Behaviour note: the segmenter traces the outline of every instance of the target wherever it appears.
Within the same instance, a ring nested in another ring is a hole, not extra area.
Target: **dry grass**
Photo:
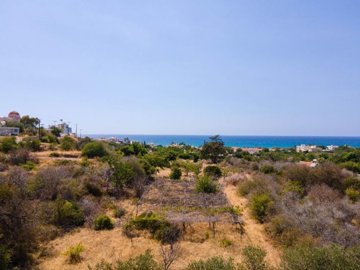
[[[120,259],[125,259],[142,253],[149,248],[157,260],[160,260],[159,243],[145,236],[135,237],[132,241],[123,235],[121,228],[123,222],[136,212],[136,205],[130,201],[119,201],[115,203],[127,210],[127,217],[117,221],[115,230],[108,231],[95,231],[91,229],[84,228],[65,235],[52,241],[45,247],[47,256],[40,259],[39,270],[45,270],[50,269],[55,270],[88,269],[88,265],[94,265],[103,259],[113,263]],[[231,222],[217,222],[215,236],[206,222],[191,223],[179,244],[182,251],[181,255],[171,268],[175,270],[183,270],[188,263],[194,260],[204,259],[214,256],[232,257],[237,262],[241,262],[241,249],[247,245],[258,245],[267,251],[267,261],[274,266],[279,265],[280,256],[279,252],[272,244],[266,235],[262,225],[253,220],[247,207],[247,199],[238,197],[234,185],[226,185],[221,181],[225,205],[229,204],[244,208],[243,217],[245,221],[245,235],[241,236],[239,232]],[[187,183],[175,182],[163,179],[162,185],[156,185],[148,191],[140,205],[141,211],[150,207],[157,208],[159,205],[166,208],[168,204],[191,201],[191,206],[196,201],[192,196],[192,191]],[[68,248],[78,243],[82,244],[85,249],[82,255],[83,261],[75,266],[66,264],[66,259],[63,254]],[[161,190],[165,192],[167,196],[166,200],[158,201],[164,194]],[[180,201],[173,198],[180,194],[184,197]],[[226,248],[223,243],[225,238],[230,244]],[[184,190],[190,191],[186,195]],[[164,171],[161,176],[165,175]]]

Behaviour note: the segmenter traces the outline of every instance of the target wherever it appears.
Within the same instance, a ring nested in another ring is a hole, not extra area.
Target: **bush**
[[[227,260],[222,259],[224,258],[218,257],[213,257],[206,260],[201,260],[193,262],[190,263],[186,269],[189,270],[235,270],[236,268],[232,260],[231,259]]]
[[[260,222],[263,223],[270,210],[271,210],[273,206],[273,202],[268,194],[265,193],[261,194],[253,195],[250,202],[250,208],[254,217]]]
[[[109,230],[113,229],[114,225],[110,218],[106,215],[99,215],[94,221],[94,229],[97,230]]]
[[[200,193],[215,193],[218,191],[218,187],[216,183],[210,178],[206,176],[203,176],[198,179],[196,183],[196,191]]]
[[[353,203],[354,203],[360,200],[360,191],[353,188],[347,188],[345,192],[346,194]]]
[[[312,246],[306,245],[301,245],[285,250],[285,251],[282,257],[282,269],[287,270],[302,270],[306,269],[317,270],[355,270],[359,269],[360,261],[360,246],[356,247],[347,249],[341,247],[337,245],[332,245],[321,247]]]
[[[243,249],[242,254],[244,258],[243,267],[247,270],[264,270],[268,269],[268,267],[265,261],[266,253],[265,251],[258,247],[250,246],[248,246]]]
[[[180,168],[176,166],[174,166],[171,170],[170,178],[174,180],[178,180],[181,179],[182,173]]]
[[[118,270],[160,270],[160,268],[158,264],[154,259],[150,251],[148,249],[145,253],[138,256],[130,259],[127,261],[118,261],[115,269]]]
[[[82,155],[88,157],[88,158],[103,157],[107,155],[107,150],[106,152],[105,145],[101,142],[96,141],[92,142],[86,143],[82,150]]]
[[[176,242],[179,238],[181,236],[181,232],[178,227],[170,223],[162,218],[151,212],[147,212],[140,215],[136,217],[131,220],[126,224],[125,223],[124,229],[129,230],[133,229],[140,230],[147,230],[152,234],[153,238],[159,241],[164,244],[172,244]]]
[[[154,239],[158,240],[159,241],[163,244],[173,244],[179,239],[181,235],[181,231],[180,230],[176,225],[170,224],[165,224],[165,226],[161,226],[154,234]]]
[[[303,232],[302,232],[291,224],[288,220],[283,216],[278,215],[278,216],[273,217],[267,225],[266,227],[266,231],[270,236],[281,244],[287,247],[292,246],[298,241],[299,237],[303,237]]]
[[[81,254],[84,250],[84,249],[83,245],[79,243],[75,246],[69,248],[65,253],[65,254],[68,258],[68,262],[71,264],[76,264],[81,262],[82,260]]]
[[[76,140],[73,138],[69,136],[66,136],[62,138],[60,142],[60,146],[62,150],[67,151],[73,150],[76,149]]]
[[[269,190],[267,181],[263,178],[258,178],[258,177],[251,180],[247,180],[239,184],[238,189],[238,193],[242,196],[244,196],[255,193],[267,193]]]
[[[216,180],[220,178],[222,175],[221,169],[217,166],[207,166],[204,170],[204,175],[210,177],[211,177]]]
[[[260,170],[262,173],[269,174],[276,172],[275,168],[272,165],[266,164],[262,166],[261,166]]]
[[[54,223],[57,225],[66,229],[74,227],[83,225],[85,221],[83,210],[78,206],[76,204],[66,200],[65,201],[61,200],[57,200],[55,209],[54,218]]]
[[[0,150],[5,153],[8,153],[13,150],[17,149],[17,145],[15,137],[5,137],[0,140]]]
[[[358,162],[349,161],[341,164],[339,165],[349,170],[359,174],[360,172],[360,163]]]
[[[20,149],[14,150],[10,152],[9,157],[8,159],[10,164],[15,165],[25,164],[25,163],[31,159],[29,150],[21,148]]]

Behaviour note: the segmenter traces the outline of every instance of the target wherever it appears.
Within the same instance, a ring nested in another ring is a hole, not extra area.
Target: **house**
[[[317,148],[317,146],[315,145],[308,145],[302,144],[297,146],[296,147],[296,152],[312,152],[316,150]]]
[[[20,131],[20,129],[16,127],[0,127],[0,136],[14,136],[12,135],[16,136],[19,135]]]

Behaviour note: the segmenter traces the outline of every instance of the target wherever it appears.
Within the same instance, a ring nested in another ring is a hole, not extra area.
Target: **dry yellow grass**
[[[151,250],[156,259],[160,261],[159,243],[145,236],[134,238],[133,242],[122,234],[121,226],[121,222],[118,222],[117,227],[110,231],[95,231],[88,228],[84,228],[65,235],[52,241],[45,247],[49,255],[40,259],[39,270],[65,270],[76,269],[83,270],[88,269],[88,264],[93,266],[98,262],[104,260],[113,263],[120,259],[122,260],[142,253],[149,249]],[[243,216],[245,223],[245,235],[242,237],[233,224],[218,224],[215,237],[208,228],[207,224],[202,223],[194,224],[188,230],[180,244],[182,252],[180,258],[176,261],[172,267],[173,270],[181,270],[185,269],[188,263],[194,260],[206,259],[212,256],[221,256],[225,258],[233,258],[235,262],[241,262],[241,249],[247,245],[254,245],[262,247],[267,253],[267,260],[272,266],[278,266],[280,258],[280,253],[272,244],[270,240],[265,234],[263,225],[256,222],[251,216],[247,204],[247,199],[238,197],[235,186],[227,185],[220,181],[224,188],[224,192],[232,206],[238,206],[244,209]],[[83,254],[83,261],[76,265],[70,265],[66,263],[66,258],[63,254],[70,247],[80,243],[86,248]],[[116,202],[127,210],[128,214],[134,213],[135,205],[128,201]],[[231,242],[231,246],[225,247],[221,244],[223,239],[227,239]],[[162,177],[167,177],[169,170],[159,172]]]

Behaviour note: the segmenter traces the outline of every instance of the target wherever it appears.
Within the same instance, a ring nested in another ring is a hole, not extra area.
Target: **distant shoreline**
[[[252,136],[237,136],[225,135],[221,137],[227,147],[249,147],[272,148],[291,148],[302,144],[324,146],[332,145],[343,146],[345,145],[358,148],[360,145],[360,137],[342,136],[263,136],[256,135]],[[106,138],[115,138],[121,140],[128,138],[132,141],[144,142],[151,144],[167,146],[173,143],[177,144],[184,143],[193,146],[199,146],[209,139],[209,135],[145,135],[123,134],[87,134],[85,135],[95,139]]]

